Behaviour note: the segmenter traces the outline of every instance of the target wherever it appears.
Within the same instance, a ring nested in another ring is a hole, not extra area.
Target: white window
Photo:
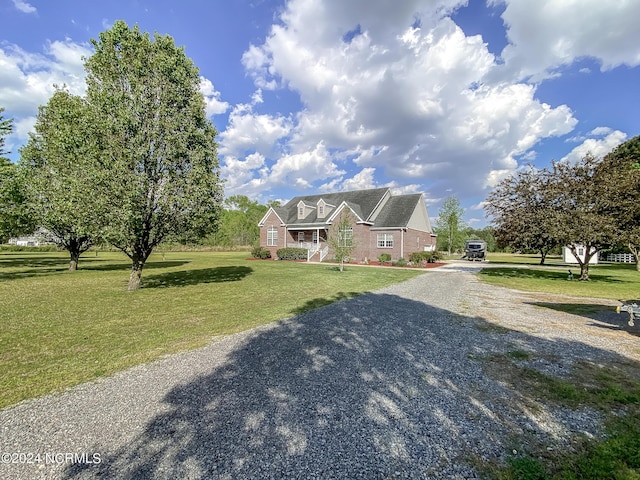
[[[277,246],[278,244],[278,231],[276,227],[269,227],[267,231],[267,246]]]
[[[312,238],[313,244],[317,244],[318,242],[318,231],[313,231],[312,234]]]
[[[305,209],[304,205],[302,205],[298,207],[298,218],[301,219],[305,217]]]
[[[319,204],[318,209],[318,216],[319,218],[323,218],[325,216],[324,209],[324,204]]]
[[[305,239],[305,233],[302,231],[301,231],[297,233],[298,241],[300,244],[304,243]]]
[[[381,234],[377,234],[377,244],[378,248],[392,248],[393,246],[393,234],[388,233],[385,233]]]
[[[351,227],[346,227],[348,228],[344,228],[340,229],[339,234],[339,242],[340,246],[352,246],[353,242],[353,228]]]

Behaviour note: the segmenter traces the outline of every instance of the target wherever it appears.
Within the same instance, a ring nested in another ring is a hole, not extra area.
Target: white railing
[[[288,249],[289,248],[304,248],[309,250],[318,249],[318,244],[310,242],[296,242],[294,243],[292,242],[287,244]]]
[[[322,262],[326,256],[327,256],[329,251],[329,247],[327,246],[326,246],[321,250],[320,251],[320,260],[318,261]]]
[[[607,261],[613,262],[624,263],[635,263],[635,259],[632,253],[626,253],[624,254],[609,254],[607,257]]]

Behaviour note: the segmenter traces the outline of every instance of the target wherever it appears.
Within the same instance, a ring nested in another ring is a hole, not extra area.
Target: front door
[[[298,233],[298,242],[300,247],[302,247],[304,243],[305,239],[305,235],[303,231],[299,232]]]

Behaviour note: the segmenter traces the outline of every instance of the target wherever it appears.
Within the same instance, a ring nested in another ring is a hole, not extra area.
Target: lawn
[[[532,264],[536,257],[520,255],[502,255],[500,256],[490,256],[489,260],[494,263],[513,263],[514,267],[484,268],[478,276],[482,281],[495,285],[526,291],[553,293],[571,296],[620,300],[638,299],[640,295],[640,273],[636,271],[635,265],[627,264],[603,264],[591,266],[589,270],[590,281],[578,281],[580,271],[578,266],[562,264],[561,259],[552,257],[546,266],[538,266]],[[574,276],[574,280],[569,280],[569,268]]]
[[[126,290],[130,266],[127,257],[117,253],[89,253],[81,258],[79,272],[67,272],[68,257],[61,253],[3,253],[0,258],[0,407],[79,384],[172,353],[205,345],[214,337],[240,331],[288,317],[303,311],[409,279],[424,272],[407,270],[348,267],[341,273],[332,266],[286,262],[246,260],[248,253],[176,252],[152,255],[143,272],[143,289],[134,293]]]

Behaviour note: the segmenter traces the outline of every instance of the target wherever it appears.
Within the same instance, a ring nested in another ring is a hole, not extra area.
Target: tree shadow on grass
[[[92,265],[86,266],[84,265],[85,259],[81,259],[79,269],[95,271],[108,271],[129,270],[133,267],[131,263],[111,263],[100,265]],[[149,262],[145,264],[144,269],[145,271],[151,269],[166,268],[179,267],[189,263],[189,261],[167,261]]]
[[[505,268],[498,267],[494,268],[485,268],[478,275],[489,277],[514,278],[524,278],[546,280],[568,281],[569,269],[556,271],[554,270],[546,270],[534,268]],[[590,273],[589,277],[593,282],[614,283],[625,283],[625,282],[612,276],[599,273]],[[576,281],[580,274],[580,270],[575,268],[571,268],[572,273]]]
[[[500,459],[514,447],[512,438],[529,434],[545,448],[563,444],[556,432],[591,432],[600,419],[580,411],[574,414],[539,403],[539,391],[524,386],[514,366],[511,376],[505,374],[511,364],[501,363],[499,379],[486,372],[498,354],[504,359],[514,349],[531,352],[532,363],[538,357],[611,362],[629,360],[573,340],[538,337],[510,330],[501,335],[481,334],[479,328],[493,324],[484,318],[465,316],[396,295],[369,293],[319,308],[241,336],[237,342],[211,344],[216,353],[204,353],[202,373],[185,377],[183,382],[165,392],[157,414],[145,420],[145,425],[132,440],[102,456],[100,465],[68,465],[65,478],[287,478],[360,479],[409,478],[476,478],[472,458]]]
[[[240,281],[252,273],[254,269],[244,266],[225,266],[220,267],[164,273],[159,275],[143,276],[142,284],[144,288],[156,288],[181,287],[201,284]]]

